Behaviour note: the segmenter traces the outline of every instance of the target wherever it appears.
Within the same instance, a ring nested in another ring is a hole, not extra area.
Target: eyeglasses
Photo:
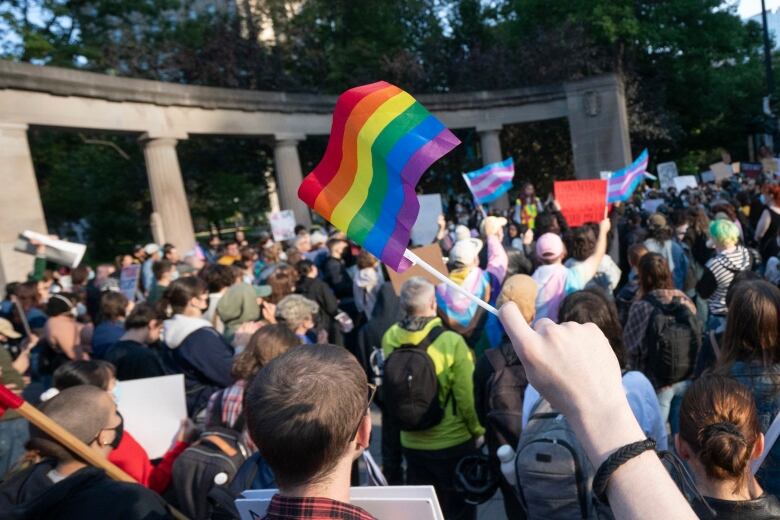
[[[363,417],[369,414],[371,405],[375,396],[377,390],[377,386],[368,382],[368,397],[367,404],[365,412],[361,415],[352,435],[351,434],[350,441],[355,439],[362,423]]]

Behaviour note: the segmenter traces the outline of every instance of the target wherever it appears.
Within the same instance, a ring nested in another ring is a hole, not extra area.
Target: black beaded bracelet
[[[606,489],[610,478],[615,471],[627,461],[640,455],[646,451],[655,450],[656,444],[655,440],[651,438],[628,444],[620,448],[611,454],[601,465],[596,472],[593,480],[592,489],[596,498],[603,503],[607,505]]]

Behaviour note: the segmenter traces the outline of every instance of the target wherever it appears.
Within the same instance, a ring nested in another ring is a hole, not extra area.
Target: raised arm
[[[626,445],[644,439],[645,435],[632,413],[623,389],[619,364],[608,342],[598,327],[593,324],[582,325],[573,323],[558,325],[547,319],[538,320],[534,330],[529,326],[514,303],[508,303],[500,309],[501,319],[512,343],[526,370],[529,382],[556,408],[566,416],[595,468],[599,467],[609,455]],[[673,518],[678,519],[696,519],[695,515],[654,452],[648,451],[619,466],[608,481],[607,495],[615,519]]]
[[[599,234],[594,253],[581,264],[578,268],[582,276],[584,282],[591,280],[597,272],[602,259],[606,253],[607,249],[607,237],[611,227],[611,222],[609,218],[606,218],[599,223]]]

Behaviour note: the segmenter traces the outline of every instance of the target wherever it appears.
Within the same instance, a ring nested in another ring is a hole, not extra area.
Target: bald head
[[[42,404],[40,408],[43,413],[87,445],[93,442],[100,432],[108,426],[116,410],[116,406],[110,394],[97,387],[89,385],[81,385],[64,389],[59,394]],[[54,458],[61,462],[65,462],[75,458],[72,454],[52,439],[45,433],[31,424],[29,447],[39,451],[45,456]]]

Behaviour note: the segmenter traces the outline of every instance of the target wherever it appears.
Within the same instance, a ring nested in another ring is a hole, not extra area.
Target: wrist
[[[645,435],[635,418],[624,396],[622,401],[609,406],[601,406],[597,409],[588,411],[572,421],[572,425],[581,441],[594,468],[598,468],[610,455],[620,448],[628,444],[645,439]]]

